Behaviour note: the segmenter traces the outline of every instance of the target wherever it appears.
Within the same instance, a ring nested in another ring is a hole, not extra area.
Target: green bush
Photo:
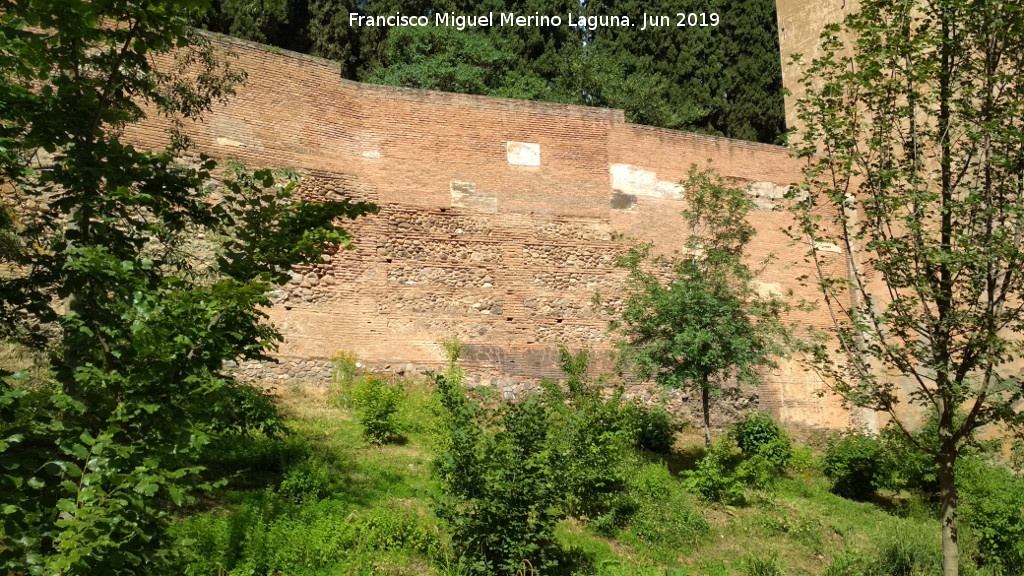
[[[837,495],[856,500],[865,500],[871,497],[883,482],[883,471],[886,465],[883,447],[876,437],[862,434],[849,434],[838,440],[831,439],[822,463],[824,473],[832,480],[832,491]]]
[[[938,495],[938,467],[934,458],[914,445],[900,429],[894,426],[888,426],[880,432],[880,439],[891,464],[890,473],[886,479],[887,486],[895,490],[913,490],[934,498]],[[933,417],[923,428],[914,435],[917,441],[925,445],[937,446],[937,423]]]
[[[463,389],[461,371],[454,364],[448,374],[435,376],[441,407],[437,455],[432,473],[440,488],[434,499],[437,516],[447,522],[452,535],[452,545],[459,564],[468,574],[514,574],[525,558],[541,574],[551,573],[558,565],[559,551],[554,532],[555,525],[564,515],[564,498],[557,475],[562,466],[548,446],[547,439],[551,416],[548,407],[536,397],[519,404],[490,409],[469,402]]]
[[[784,469],[792,455],[792,443],[790,437],[770,415],[763,413],[752,413],[735,425],[734,431],[738,445],[747,457],[758,455],[762,457],[770,464],[778,470]]]
[[[721,438],[713,444],[711,449],[704,458],[699,461],[696,469],[686,473],[688,485],[699,495],[706,500],[720,502],[728,504],[743,504],[746,500],[745,490],[742,481],[735,473],[736,468],[743,457],[734,446],[732,441],[727,438]]]
[[[278,492],[283,496],[295,501],[310,500],[317,500],[329,496],[333,487],[323,463],[311,458],[288,470],[285,474],[279,486]]]
[[[662,406],[649,407],[633,402],[622,407],[623,426],[631,433],[634,447],[663,455],[670,452],[675,442],[676,433],[682,429],[682,425],[666,410]]]
[[[574,399],[568,403],[558,402],[548,393],[540,399],[550,411],[551,421],[546,442],[558,462],[554,477],[565,500],[566,513],[582,518],[593,520],[609,514],[616,514],[627,485],[627,475],[624,465],[632,434],[623,427],[619,414],[619,397],[606,400],[586,397]]]
[[[352,394],[352,402],[359,411],[359,421],[363,428],[364,437],[372,443],[381,444],[395,441],[401,437],[402,426],[399,420],[399,414],[404,394],[403,388],[397,384],[387,385],[383,379],[373,376],[368,376],[357,382]]]
[[[968,458],[960,461],[957,471],[960,505],[958,511],[960,520],[977,542],[979,564],[996,566],[1005,574],[1024,574],[1024,481],[1002,465],[984,463],[978,458]]]
[[[648,414],[638,407],[632,414],[632,421],[627,415],[630,404],[624,404],[620,390],[605,400],[587,375],[587,351],[572,354],[563,347],[560,351],[562,368],[566,375],[565,387],[552,382],[545,382],[540,400],[550,412],[551,422],[549,426],[547,443],[559,464],[555,474],[559,492],[564,496],[565,513],[600,524],[605,531],[623,522],[632,507],[625,497],[628,481],[625,463],[630,445],[637,444],[639,420]]]
[[[735,475],[736,479],[748,485],[761,490],[766,490],[773,487],[778,477],[778,470],[776,465],[760,454],[756,454],[741,461],[736,468]]]
[[[281,437],[285,432],[284,422],[280,417],[272,395],[260,386],[247,383],[232,383],[215,391],[208,400],[211,408],[216,415],[213,422],[214,429],[225,432],[258,431],[272,437]]]

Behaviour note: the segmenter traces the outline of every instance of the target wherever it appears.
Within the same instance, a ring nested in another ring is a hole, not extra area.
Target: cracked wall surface
[[[238,160],[252,167],[294,167],[304,178],[299,192],[313,201],[344,197],[377,202],[381,213],[345,225],[354,234],[355,246],[295,272],[269,314],[285,336],[272,377],[325,379],[325,361],[338,350],[354,351],[366,365],[401,370],[436,367],[444,363],[439,340],[454,334],[467,343],[466,367],[475,381],[497,383],[559,376],[557,346],[592,349],[598,369],[611,369],[608,315],[591,304],[595,292],[613,303],[625,274],[613,262],[628,238],[652,243],[661,254],[681,248],[688,233],[679,214],[683,203],[680,182],[693,164],[711,165],[727,178],[749,185],[757,207],[750,217],[757,230],[751,262],[775,255],[760,279],[766,292],[793,291],[796,298],[816,299],[817,293],[795,279],[810,272],[803,260],[804,247],[793,245],[782,231],[790,217],[777,209],[788,186],[800,179],[800,166],[783,148],[628,124],[621,111],[441,93],[361,84],[340,79],[336,63],[291,53],[273,53],[249,43],[220,38],[238,57],[236,65],[248,72],[248,83],[226,104],[186,130],[203,151],[217,158]],[[822,384],[797,361],[786,361],[766,376],[756,395],[761,406],[791,424],[824,427],[847,427],[850,417],[833,399],[816,395]],[[152,120],[126,129],[134,142],[154,148],[166,142],[166,124]],[[824,327],[830,320],[822,311],[792,314],[790,321]],[[845,265],[837,247],[833,267]]]

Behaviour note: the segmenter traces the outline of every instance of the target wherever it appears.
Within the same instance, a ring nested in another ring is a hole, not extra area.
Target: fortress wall
[[[614,266],[615,254],[625,246],[622,235],[654,243],[663,254],[681,247],[688,233],[682,221],[679,181],[694,163],[704,165],[709,157],[722,175],[751,185],[758,208],[751,217],[760,232],[754,241],[753,261],[775,254],[762,279],[764,290],[795,290],[799,297],[816,298],[794,279],[810,271],[802,261],[803,248],[791,245],[780,230],[789,216],[775,210],[787,185],[800,179],[799,164],[781,148],[626,124],[622,111],[469,96],[359,84],[339,78],[336,64],[233,40],[218,39],[234,51],[249,80],[230,101],[187,130],[202,150],[220,159],[236,158],[251,166],[294,166],[303,176],[302,195],[321,200],[344,195],[378,202],[381,212],[346,225],[355,235],[356,247],[296,273],[269,314],[287,338],[278,353],[284,364],[269,369],[276,377],[326,377],[325,359],[341,349],[355,352],[362,361],[379,368],[436,367],[444,362],[439,340],[454,334],[467,343],[466,366],[476,381],[510,385],[519,380],[558,376],[557,345],[592,349],[599,370],[610,369],[607,315],[590,304],[595,291],[613,300],[625,274]],[[790,423],[830,427],[848,426],[850,417],[831,398],[817,398],[818,380],[789,360],[768,375],[758,391],[761,405]],[[142,146],[160,146],[166,125],[152,120],[129,128],[129,136]],[[793,321],[825,325],[827,319],[821,312],[794,316]]]

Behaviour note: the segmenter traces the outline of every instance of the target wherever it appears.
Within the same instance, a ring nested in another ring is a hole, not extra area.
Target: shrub
[[[460,372],[455,365],[449,374],[435,377],[442,407],[437,452],[433,473],[439,484],[439,491],[435,498],[437,515],[448,523],[459,564],[472,574],[514,574],[525,558],[540,574],[548,573],[558,565],[558,549],[554,532],[555,524],[564,516],[563,499],[555,473],[561,466],[546,445],[551,413],[537,397],[517,405],[486,409],[469,402],[462,387]]]
[[[822,463],[824,472],[832,481],[832,491],[839,496],[859,500],[869,499],[883,481],[882,474],[885,464],[885,456],[883,447],[876,437],[862,434],[849,434],[836,441],[831,439]]]
[[[900,429],[889,425],[880,432],[880,439],[891,464],[890,473],[887,478],[887,486],[895,490],[915,490],[935,498],[939,491],[938,478],[938,467],[934,458],[914,445]],[[926,423],[925,427],[915,434],[915,438],[924,445],[937,444],[937,423],[933,417],[930,425]]]
[[[744,488],[742,483],[735,473],[735,469],[742,456],[736,449],[728,438],[721,438],[713,444],[711,449],[705,457],[699,461],[696,469],[687,473],[687,484],[705,500],[722,502],[729,504],[742,504],[746,500]]]
[[[792,444],[789,436],[770,415],[762,413],[752,413],[736,424],[734,429],[737,442],[744,454],[748,457],[759,455],[779,471],[786,466],[792,454]]]
[[[736,478],[746,484],[758,489],[767,490],[773,486],[778,477],[778,470],[776,466],[766,458],[760,454],[756,454],[739,462],[735,474]]]
[[[614,512],[619,503],[619,496],[624,493],[627,485],[627,476],[624,463],[632,435],[623,428],[619,413],[619,397],[608,400],[580,398],[568,404],[553,401],[546,395],[542,400],[551,411],[548,445],[558,463],[555,477],[565,501],[565,509],[568,514],[587,519],[594,519]]]
[[[347,409],[352,407],[352,394],[359,376],[357,357],[353,352],[339,351],[331,358],[332,364],[331,376],[332,380],[332,387],[331,396],[333,401],[338,407]]]
[[[324,464],[314,459],[307,460],[288,470],[281,482],[278,490],[281,495],[294,501],[311,500],[318,500],[329,495],[332,487],[330,479],[325,470]]]
[[[563,496],[566,513],[588,520],[597,521],[606,528],[620,523],[629,512],[630,504],[626,501],[627,473],[624,465],[629,446],[636,443],[637,434],[626,418],[621,392],[617,392],[605,400],[587,376],[587,354],[584,350],[574,355],[562,347],[561,352],[562,369],[567,376],[564,389],[558,384],[546,381],[541,399],[551,415],[547,443],[559,464],[555,474],[559,491]]]
[[[1024,480],[1015,476],[1004,466],[986,463],[977,458],[961,460],[957,470],[957,480],[960,500],[959,517],[977,541],[979,563],[983,565],[996,565],[1004,574],[1024,574]]]
[[[397,440],[401,435],[402,427],[398,417],[403,397],[403,388],[399,385],[386,385],[383,379],[373,376],[367,376],[359,381],[353,391],[352,400],[360,413],[359,417],[364,436],[372,443],[381,444]]]
[[[666,410],[662,406],[647,407],[634,402],[623,406],[622,411],[623,425],[631,434],[634,447],[656,453],[663,454],[670,452],[675,442],[676,433],[682,429],[682,425]]]

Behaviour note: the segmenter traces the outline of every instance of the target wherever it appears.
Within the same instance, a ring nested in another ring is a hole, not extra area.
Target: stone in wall
[[[485,316],[490,315],[500,316],[502,312],[503,297],[496,296],[408,293],[396,290],[387,292],[378,302],[378,314],[402,314],[468,317],[479,315]]]
[[[592,294],[602,288],[609,288],[615,284],[613,275],[605,273],[601,274],[578,272],[542,271],[535,271],[533,275],[533,285],[546,289],[557,291],[588,292]]]
[[[475,267],[467,268],[447,268],[410,265],[397,265],[389,268],[387,272],[387,281],[392,284],[407,285],[427,285],[435,287],[460,288],[489,288],[493,286],[493,272],[485,269]]]
[[[607,242],[612,240],[612,232],[609,223],[605,221],[542,221],[533,223],[533,230],[537,237],[564,240],[587,241],[602,241]]]
[[[755,182],[747,186],[748,195],[752,198],[756,209],[763,210],[774,210],[781,207],[781,203],[785,196],[789,191],[789,186],[782,186],[769,182]]]
[[[501,246],[493,243],[448,241],[429,238],[417,238],[394,236],[388,236],[380,239],[377,244],[376,255],[381,258],[397,260],[415,260],[441,262],[499,264],[502,260]]]
[[[577,268],[582,269],[611,269],[615,268],[616,251],[610,247],[581,245],[547,244],[543,245],[529,244],[522,249],[525,264],[530,267],[540,266]]]
[[[603,311],[595,309],[592,303],[579,301],[579,299],[555,296],[527,297],[523,302],[523,307],[529,317],[533,317],[545,319],[563,319],[567,318],[586,319],[595,319],[608,320],[607,316]]]
[[[507,160],[510,165],[523,166],[541,166],[540,145],[535,143],[517,142],[508,141],[507,144]]]
[[[411,233],[443,235],[469,235],[486,237],[490,235],[493,227],[491,222],[488,218],[457,215],[438,214],[399,208],[390,208],[387,217],[388,235],[403,235]]]

